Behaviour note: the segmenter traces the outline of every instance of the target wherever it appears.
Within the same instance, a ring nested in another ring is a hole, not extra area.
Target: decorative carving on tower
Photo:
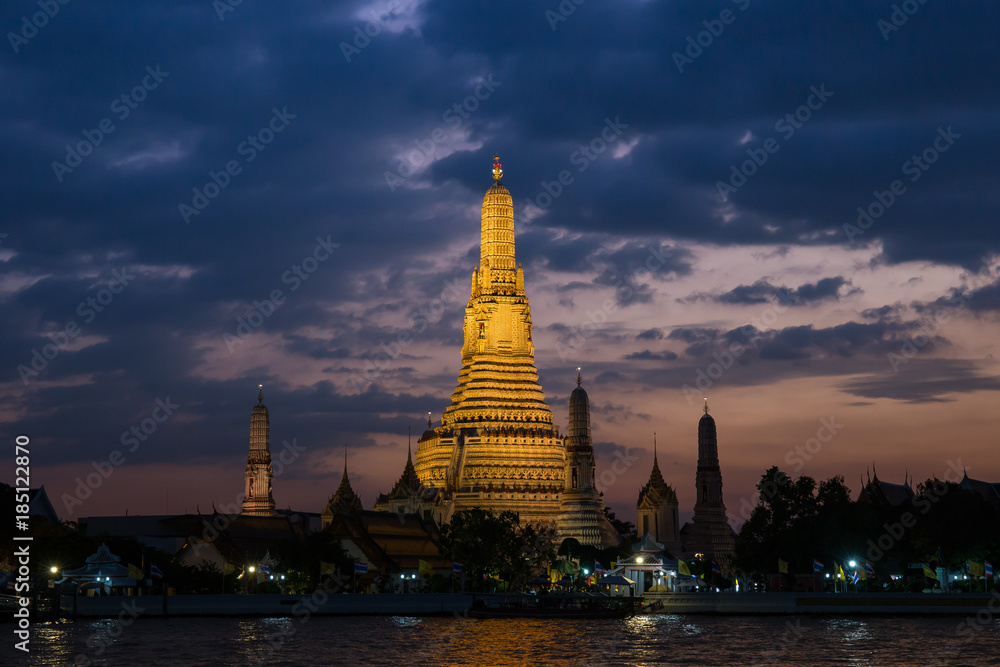
[[[723,566],[730,561],[733,554],[735,535],[728,521],[722,493],[722,478],[718,452],[716,422],[710,414],[706,397],[703,416],[698,425],[698,462],[696,474],[696,501],[694,507],[694,518],[685,537],[683,548],[688,555],[701,554]]]
[[[252,516],[276,516],[275,503],[272,494],[272,481],[273,477],[269,444],[270,438],[269,413],[263,402],[262,384],[259,388],[258,403],[252,408],[248,462],[245,472],[245,487],[241,513]]]
[[[640,535],[650,535],[659,542],[663,543],[673,558],[680,556],[680,527],[678,513],[679,504],[675,490],[666,483],[658,465],[655,434],[654,435],[654,456],[652,468],[648,482],[641,488],[637,504],[637,528]]]

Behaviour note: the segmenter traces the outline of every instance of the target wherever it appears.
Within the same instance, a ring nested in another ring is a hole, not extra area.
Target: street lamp
[[[59,570],[60,569],[56,566],[52,566],[51,568],[50,566],[50,571],[52,574],[56,574]]]
[[[853,559],[849,561],[849,567],[854,568],[857,566],[857,562]]]
[[[636,559],[637,564],[641,564],[643,563],[643,559],[641,556]]]

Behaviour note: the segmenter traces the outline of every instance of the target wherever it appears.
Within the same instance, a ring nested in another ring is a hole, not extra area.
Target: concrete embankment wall
[[[305,616],[309,614],[332,615],[424,615],[461,613],[471,608],[473,596],[466,594],[358,595],[192,595],[160,596],[131,596],[81,597],[76,600],[76,616],[84,617],[140,617],[169,616]],[[63,614],[73,616],[73,598],[67,596],[62,599]]]
[[[319,595],[211,595],[167,596],[165,609],[163,596],[143,596],[79,597],[76,602],[77,617],[111,618],[148,617],[169,616],[284,616],[303,617],[307,615],[385,615],[416,616],[462,614],[472,608],[472,594],[346,595]],[[675,593],[653,594],[647,593],[644,597],[646,607],[663,605],[653,613],[681,614],[759,615],[776,614],[817,614],[846,616],[876,614],[899,615],[974,615],[984,610],[994,614],[1000,613],[1000,594],[939,594],[759,593],[736,594],[728,593]],[[63,597],[62,608],[65,615],[72,616],[74,611],[72,597]]]
[[[993,612],[1000,612],[1000,594],[919,594],[811,593],[701,593],[697,594],[675,593],[647,594],[643,597],[647,606],[656,603],[664,605],[656,613],[753,615],[760,614],[816,614],[839,615],[883,614],[892,615],[938,615],[975,614],[984,609]]]

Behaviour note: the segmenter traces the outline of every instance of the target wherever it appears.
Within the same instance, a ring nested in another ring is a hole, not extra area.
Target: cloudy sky
[[[1000,55],[995,4],[903,3],[910,15],[887,0],[844,3],[631,1],[284,3],[227,2],[71,3],[43,10],[37,2],[17,0],[3,6],[4,50],[0,63],[0,141],[4,157],[0,190],[0,355],[3,432],[32,437],[32,486],[45,485],[62,517],[192,511],[233,502],[242,491],[250,411],[262,382],[272,418],[272,450],[292,453],[274,484],[277,505],[318,512],[339,482],[347,443],[352,481],[367,507],[400,476],[409,428],[420,434],[429,410],[438,424],[459,374],[462,314],[478,255],[479,211],[497,150],[514,200],[518,251],[534,313],[536,360],[549,403],[562,426],[578,365],[591,395],[599,471],[624,451],[632,467],[603,485],[607,502],[628,519],[651,464],[654,431],[664,476],[677,489],[683,514],[692,507],[697,424],[705,394],[718,424],[727,505],[736,517],[762,471],[771,465],[820,478],[843,473],[854,492],[873,463],[883,479],[942,477],[959,460],[974,477],[1000,481],[997,458],[1000,209]],[[96,466],[111,473],[95,489],[81,487]]]

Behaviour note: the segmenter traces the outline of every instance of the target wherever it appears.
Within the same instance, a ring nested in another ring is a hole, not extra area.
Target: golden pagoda
[[[516,263],[512,196],[501,181],[503,173],[498,154],[493,164],[493,184],[484,195],[481,219],[481,261],[471,274],[471,296],[465,311],[462,366],[451,402],[443,414],[441,425],[424,433],[418,444],[415,469],[422,484],[440,489],[448,504],[446,522],[455,511],[476,507],[498,512],[508,510],[519,512],[522,521],[555,526],[560,514],[560,499],[564,484],[565,449],[542,390],[535,365],[530,306],[525,291],[522,267]]]

